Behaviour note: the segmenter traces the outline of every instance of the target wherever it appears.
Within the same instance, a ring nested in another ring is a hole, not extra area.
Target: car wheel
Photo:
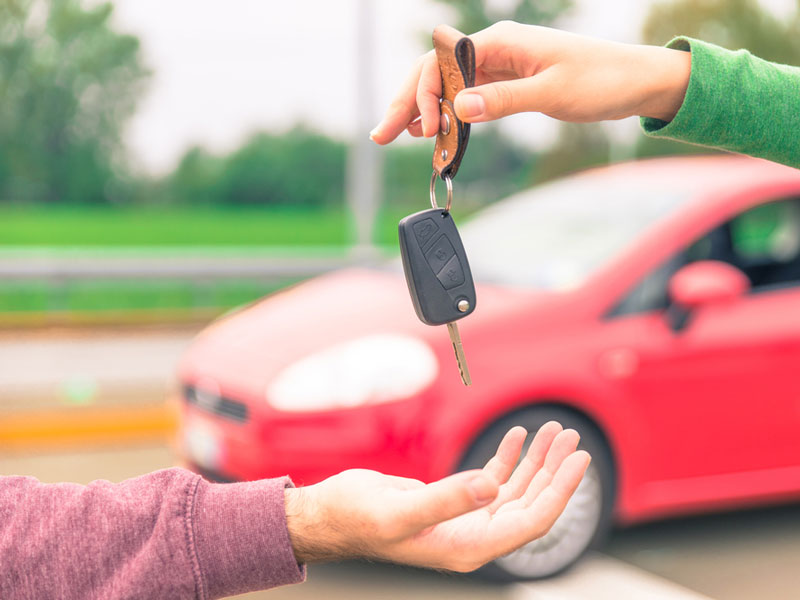
[[[526,450],[539,426],[554,419],[565,427],[575,429],[582,436],[579,447],[591,453],[592,461],[582,481],[562,514],[546,535],[507,555],[499,558],[482,568],[477,574],[494,580],[509,581],[544,578],[557,574],[574,564],[586,550],[599,544],[610,528],[615,488],[614,470],[609,448],[597,428],[586,419],[566,409],[548,406],[525,409],[505,417],[488,428],[470,448],[459,469],[481,468],[493,455],[504,434],[514,425],[521,425],[530,432],[525,444]]]

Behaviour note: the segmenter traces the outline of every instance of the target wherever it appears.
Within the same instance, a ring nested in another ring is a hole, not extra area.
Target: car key
[[[430,182],[430,199],[432,208],[406,217],[399,224],[400,248],[406,279],[416,313],[423,322],[432,325],[446,324],[456,357],[462,381],[467,386],[471,385],[471,379],[456,321],[472,313],[476,304],[475,288],[464,248],[450,212],[453,195],[452,179],[456,175],[468,143],[470,124],[457,119],[454,107],[455,98],[458,92],[475,84],[475,52],[471,39],[449,26],[441,25],[433,31],[433,43],[442,80],[442,97],[440,101],[440,126],[433,157],[433,171]],[[447,203],[443,211],[436,203],[435,186],[437,178],[441,178],[447,186]]]
[[[471,385],[471,379],[456,321],[472,313],[477,305],[474,285],[465,250],[450,212],[439,208],[432,208],[405,217],[399,224],[399,235],[401,254],[405,275],[414,308],[420,320],[429,325],[447,324],[449,334],[454,350],[462,381],[467,386]]]

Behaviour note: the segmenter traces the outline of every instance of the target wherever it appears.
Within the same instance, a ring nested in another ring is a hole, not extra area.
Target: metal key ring
[[[452,179],[446,175],[443,178],[447,188],[447,197],[445,211],[449,213],[451,208],[453,196],[453,192]],[[430,197],[432,208],[436,209],[439,208],[436,201],[435,188],[435,184],[438,174],[434,169],[431,177],[430,184]]]

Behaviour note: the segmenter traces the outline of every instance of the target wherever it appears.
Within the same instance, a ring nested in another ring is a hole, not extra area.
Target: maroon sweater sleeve
[[[303,581],[306,569],[295,561],[288,534],[284,505],[284,488],[291,484],[288,478],[229,484],[211,484],[189,471],[171,468],[116,484],[98,480],[86,486],[74,484],[43,484],[31,477],[0,477],[0,599],[66,598],[107,599],[117,598],[210,599]]]

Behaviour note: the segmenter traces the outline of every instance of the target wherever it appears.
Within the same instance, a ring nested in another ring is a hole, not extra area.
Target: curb
[[[178,429],[178,406],[172,402],[145,405],[57,409],[8,414],[0,418],[0,445],[3,451],[41,449],[68,446],[103,446],[124,441],[146,441],[156,439],[170,439]]]
[[[0,312],[0,329],[22,329],[58,327],[75,328],[91,328],[95,327],[152,325],[167,326],[173,325],[184,326],[188,325],[197,326],[205,325],[231,309],[222,307],[212,307],[199,309],[144,309],[81,311],[36,311]]]

